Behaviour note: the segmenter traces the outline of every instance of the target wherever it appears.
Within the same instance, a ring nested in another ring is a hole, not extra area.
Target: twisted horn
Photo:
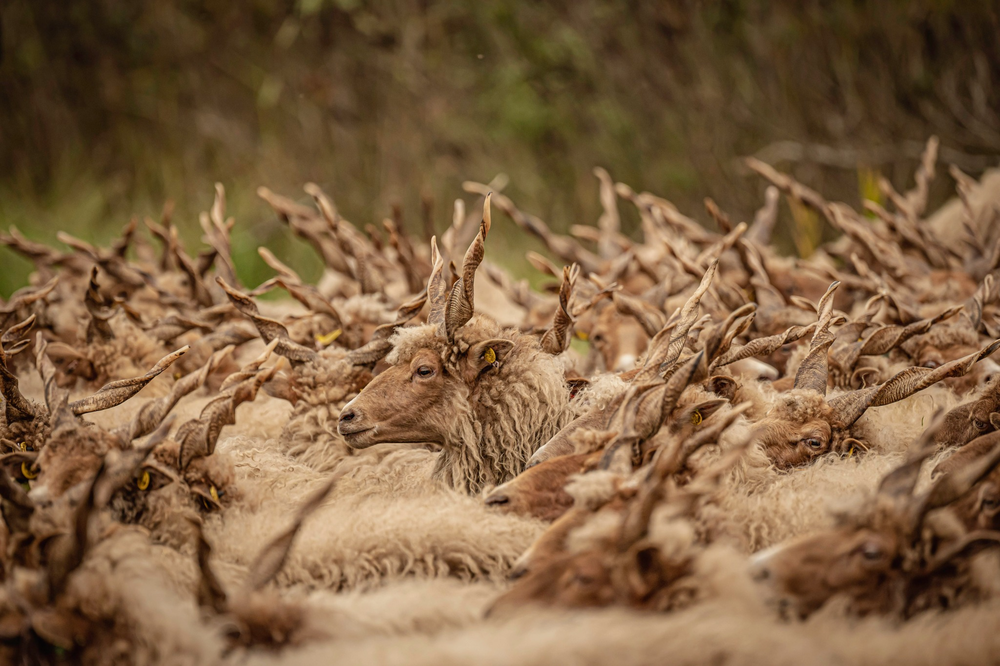
[[[189,350],[190,346],[185,346],[162,358],[148,371],[143,376],[110,382],[89,397],[69,403],[68,407],[73,414],[78,415],[109,409],[123,403],[135,395],[151,381],[169,367]]]
[[[276,320],[264,317],[260,313],[256,303],[246,295],[238,291],[225,282],[222,278],[217,276],[216,281],[223,289],[234,306],[239,311],[253,322],[265,343],[270,343],[277,340],[276,352],[294,362],[306,362],[314,360],[317,356],[316,352],[291,340],[287,328]]]
[[[553,316],[553,324],[543,335],[541,339],[541,347],[546,353],[557,355],[566,350],[570,342],[574,320],[569,310],[569,302],[580,272],[579,266],[575,263],[572,267],[566,266],[563,270],[563,277],[559,294],[559,305]]]
[[[488,193],[485,198],[483,208],[483,216],[480,226],[479,232],[467,250],[463,263],[462,274],[452,288],[447,305],[445,320],[446,335],[449,340],[453,340],[456,332],[472,318],[474,311],[474,287],[475,273],[485,254],[485,240],[491,225],[491,212],[490,208],[492,193]]]
[[[854,424],[869,407],[883,406],[903,399],[946,378],[965,376],[977,362],[993,354],[1000,346],[999,339],[983,349],[935,368],[913,367],[903,370],[882,384],[849,392],[831,399],[827,401],[834,411],[838,424],[845,428]]]
[[[801,363],[795,377],[794,388],[799,389],[809,389],[817,392],[821,395],[825,395],[828,381],[828,368],[827,353],[835,338],[829,330],[832,320],[833,296],[840,282],[835,281],[830,286],[817,305],[818,321],[810,346],[810,350]]]
[[[444,260],[438,249],[436,236],[431,238],[430,248],[430,257],[432,268],[427,287],[427,296],[429,304],[429,312],[427,318],[427,322],[437,327],[437,333],[439,337],[446,338],[446,328],[445,321],[448,307],[447,296],[447,282],[444,273]]]

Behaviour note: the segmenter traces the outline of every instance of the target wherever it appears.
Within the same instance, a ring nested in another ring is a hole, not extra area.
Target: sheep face
[[[400,361],[374,378],[341,412],[338,430],[350,447],[358,449],[385,442],[434,442],[448,446],[448,439],[457,410],[469,404],[470,398],[479,387],[480,379],[486,374],[499,372],[501,363],[514,345],[509,340],[491,339],[472,343],[461,341],[453,348],[445,348],[441,345],[427,346],[416,350],[407,361]]]
[[[758,423],[755,430],[755,439],[779,470],[807,464],[816,458],[835,449],[840,439],[832,426],[833,412],[821,395],[804,391],[792,391],[783,397],[767,416]]]
[[[639,323],[632,317],[621,315],[616,308],[609,304],[601,309],[588,334],[588,338],[592,348],[600,355],[605,369],[610,372],[625,372],[633,369],[637,361],[646,350],[649,338]]]
[[[507,608],[514,609],[526,603],[554,606],[583,608],[608,606],[615,602],[616,594],[612,583],[610,570],[599,551],[587,551],[578,554],[560,553],[547,560],[543,566],[530,572],[519,580],[511,590],[498,599],[491,612],[502,611]]]
[[[486,496],[485,503],[503,512],[533,517],[550,522],[562,516],[573,505],[574,500],[565,489],[567,481],[571,475],[584,472],[593,467],[600,458],[602,451],[592,455],[588,453],[555,457],[527,469],[512,480],[497,487]]]
[[[783,612],[805,617],[816,611],[835,595],[846,595],[850,600],[851,609],[860,615],[891,610],[902,581],[898,560],[902,539],[891,531],[844,526],[824,533],[808,536],[763,552],[754,557],[751,567],[754,578],[768,589],[772,599]]]
[[[441,442],[441,424],[447,422],[448,413],[456,400],[462,400],[465,384],[447,373],[440,355],[433,350],[424,349],[417,352],[410,361],[390,368],[379,375],[353,400],[346,405],[340,415],[338,430],[350,447],[360,450],[379,443],[400,441],[419,442]]]
[[[105,455],[114,448],[122,446],[117,437],[94,425],[75,422],[55,427],[48,442],[41,450],[31,471],[37,476],[30,481],[31,488],[30,495],[35,502],[44,504],[53,501],[81,482],[94,477]]]
[[[996,430],[996,426],[991,421],[991,416],[1000,410],[1000,379],[993,379],[977,399],[952,409],[945,417],[944,426],[936,433],[935,442],[938,446],[962,446],[981,436]],[[992,420],[1000,422],[999,416],[992,416]]]

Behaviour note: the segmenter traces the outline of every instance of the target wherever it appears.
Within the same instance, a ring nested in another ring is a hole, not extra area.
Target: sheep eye
[[[976,429],[981,431],[987,429],[988,424],[978,419],[973,419],[973,423]]]
[[[38,477],[38,472],[33,470],[27,461],[21,463],[21,473],[23,477],[29,480],[32,480]]]
[[[604,337],[602,334],[598,333],[591,336],[591,341],[596,344],[600,344],[604,341]]]
[[[822,448],[822,443],[819,439],[815,438],[808,438],[800,441],[799,443],[809,447],[813,449],[818,449]]]
[[[150,475],[147,470],[143,470],[142,474],[140,476],[136,481],[136,485],[138,489],[143,491],[148,489],[150,484]]]
[[[981,504],[981,508],[987,510],[993,510],[997,508],[1000,504],[1000,500],[995,497],[991,498],[983,498]]]
[[[883,551],[879,546],[872,544],[867,544],[861,548],[861,553],[864,558],[870,561],[875,561],[881,559],[883,555]]]
[[[932,369],[936,368],[940,366],[939,362],[935,360],[928,360],[923,363],[923,367]]]
[[[421,377],[429,377],[434,374],[434,370],[427,366],[420,366],[417,371],[417,375]]]

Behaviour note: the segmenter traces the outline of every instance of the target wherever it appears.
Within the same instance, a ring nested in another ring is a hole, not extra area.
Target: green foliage
[[[855,203],[859,198],[858,164],[875,169],[905,189],[923,140],[939,133],[947,159],[976,174],[1000,151],[1000,41],[996,2],[733,0],[716,3],[651,3],[614,0],[532,3],[505,0],[402,2],[386,0],[160,0],[156,2],[15,0],[0,5],[3,34],[0,74],[0,225],[16,224],[30,237],[52,241],[58,228],[95,241],[110,238],[133,215],[155,217],[168,197],[177,203],[175,218],[191,242],[198,238],[197,214],[211,204],[212,182],[224,182],[238,224],[234,244],[240,270],[252,284],[269,275],[254,249],[264,243],[298,267],[313,256],[283,229],[254,194],[258,185],[307,201],[300,186],[313,180],[333,195],[343,214],[360,225],[379,222],[398,201],[411,231],[418,231],[421,194],[433,196],[436,227],[443,228],[465,179],[487,181],[500,171],[511,174],[510,196],[558,229],[595,220],[600,212],[592,166],[605,166],[616,179],[666,196],[700,220],[702,197],[711,196],[736,219],[750,219],[764,186],[740,167],[738,157],[758,153],[832,197]],[[26,266],[1,253],[0,294],[24,283]],[[779,242],[793,250],[790,213],[783,208]],[[494,233],[512,235],[510,256],[519,256],[523,241],[504,221]],[[806,148],[819,144],[842,149],[835,160]],[[950,188],[940,178],[933,195],[939,200]]]

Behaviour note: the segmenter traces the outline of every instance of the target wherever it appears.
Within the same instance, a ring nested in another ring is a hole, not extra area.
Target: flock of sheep
[[[309,284],[264,247],[259,253],[276,275],[260,286],[241,285],[232,263],[223,189],[201,221],[206,247],[189,252],[169,217],[131,224],[109,249],[62,234],[65,251],[31,241],[12,228],[0,241],[35,263],[31,284],[0,306],[0,509],[0,662],[16,664],[417,663],[990,663],[1000,656],[1000,376],[991,358],[1000,346],[1000,182],[990,173],[978,182],[952,168],[959,197],[931,216],[925,210],[938,149],[932,138],[908,193],[880,183],[888,208],[867,200],[863,213],[834,202],[759,161],[749,165],[771,184],[752,224],[734,223],[709,200],[705,205],[720,231],[714,234],[656,195],[636,192],[596,169],[604,212],[597,224],[559,236],[492,186],[465,183],[480,200],[470,215],[458,199],[449,229],[426,244],[405,233],[398,219],[360,231],[312,184],[308,206],[263,189],[258,192],[293,233],[309,242],[326,264],[319,284]],[[497,210],[543,243],[562,267],[534,253],[528,259],[554,279],[544,292],[534,291],[489,261],[489,234]],[[782,194],[842,232],[808,259],[781,258],[769,244]],[[620,234],[618,205],[634,205],[641,219],[641,242]],[[275,289],[292,299],[258,300]]]

